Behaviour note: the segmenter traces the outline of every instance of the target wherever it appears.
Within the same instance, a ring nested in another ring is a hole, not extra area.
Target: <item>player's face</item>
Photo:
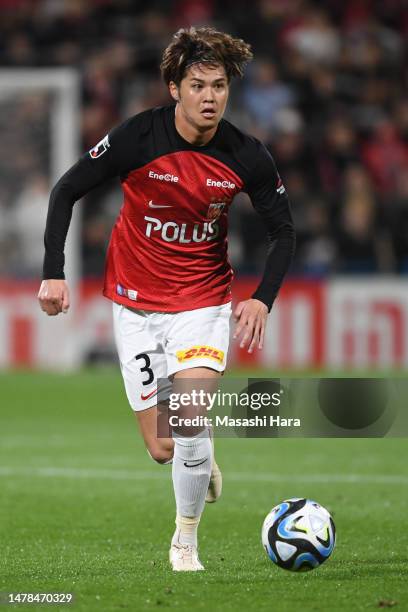
[[[172,95],[178,102],[180,111],[185,121],[189,123],[191,127],[200,132],[204,132],[214,130],[223,116],[228,99],[229,87],[227,76],[223,66],[212,66],[204,64],[194,64],[187,71],[178,88],[175,84],[170,84],[170,91]]]

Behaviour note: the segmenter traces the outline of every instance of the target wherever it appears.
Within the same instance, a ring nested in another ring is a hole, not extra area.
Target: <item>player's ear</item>
[[[170,94],[175,101],[178,102],[179,100],[179,89],[175,82],[174,81],[170,81],[169,86],[169,90]]]

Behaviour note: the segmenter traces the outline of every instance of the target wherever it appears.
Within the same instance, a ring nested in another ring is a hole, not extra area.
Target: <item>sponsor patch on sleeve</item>
[[[187,361],[191,359],[203,358],[207,358],[212,359],[216,361],[221,364],[224,359],[224,352],[215,348],[210,346],[201,345],[197,345],[186,349],[177,351],[176,354],[178,361],[182,363]]]
[[[110,146],[109,140],[109,136],[107,134],[102,140],[89,151],[89,153],[92,159],[95,159],[101,156],[107,151]]]
[[[281,196],[286,191],[282,181],[280,177],[279,176],[278,182],[276,188],[277,194],[278,192]]]

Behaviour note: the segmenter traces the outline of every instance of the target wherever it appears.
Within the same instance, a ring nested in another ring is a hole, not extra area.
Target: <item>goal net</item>
[[[0,131],[1,135],[0,158],[0,367],[15,366],[34,366],[64,369],[76,365],[80,358],[70,329],[74,317],[80,273],[79,212],[75,208],[66,246],[66,272],[71,292],[72,307],[69,316],[47,317],[40,310],[36,299],[42,274],[43,238],[50,190],[58,179],[78,157],[79,145],[79,80],[76,72],[69,69],[44,70],[40,69],[23,70],[0,70]]]

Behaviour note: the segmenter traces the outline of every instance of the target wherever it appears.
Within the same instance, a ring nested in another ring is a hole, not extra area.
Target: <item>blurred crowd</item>
[[[115,125],[130,115],[151,107],[171,102],[159,73],[160,56],[175,30],[185,25],[211,25],[243,38],[252,45],[255,57],[242,81],[233,84],[227,118],[265,142],[273,154],[290,197],[299,242],[291,274],[316,277],[334,273],[408,273],[408,71],[406,59],[408,32],[408,6],[405,0],[187,0],[141,2],[137,0],[0,0],[0,62],[2,67],[25,67],[72,66],[80,71],[82,86],[82,150],[90,149]],[[83,275],[96,276],[102,273],[107,240],[122,199],[116,181],[93,192],[83,204]],[[266,243],[258,240],[264,229],[245,194],[237,197],[230,214],[230,255],[237,271],[252,274],[262,270]],[[24,226],[24,206],[33,208],[36,196],[44,204],[48,188],[40,165],[48,163],[45,154],[42,163],[37,159],[19,170],[31,179],[15,195],[12,215],[8,199],[0,187],[0,206],[10,213],[10,227]],[[6,232],[0,233],[0,260],[8,251]],[[12,273],[19,273],[16,260]],[[28,243],[27,252],[35,248]],[[38,265],[31,256],[32,267]]]

